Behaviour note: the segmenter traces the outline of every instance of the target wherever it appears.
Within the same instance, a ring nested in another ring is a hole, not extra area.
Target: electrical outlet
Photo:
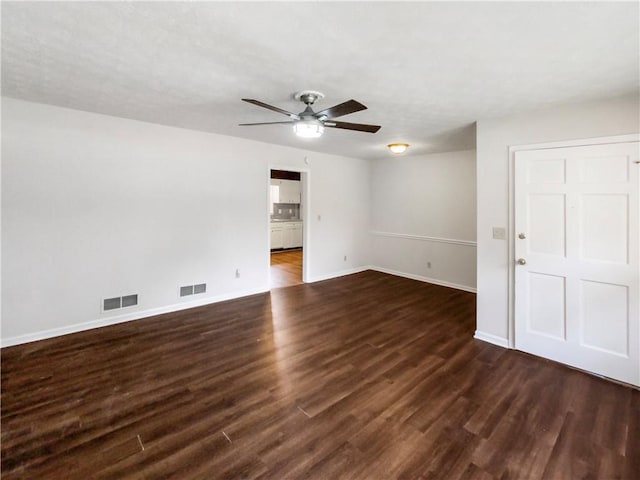
[[[431,267],[431,262],[429,262],[431,261],[427,262],[427,268],[430,269]]]
[[[235,274],[235,278],[240,278],[240,273],[239,269],[236,269]]]
[[[493,239],[497,239],[504,240],[506,239],[506,230],[505,228],[497,227],[493,227],[492,230],[492,235]]]

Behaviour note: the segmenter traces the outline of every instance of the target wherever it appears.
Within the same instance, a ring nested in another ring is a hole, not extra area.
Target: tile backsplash
[[[270,217],[274,220],[300,220],[300,204],[278,203],[273,203],[273,213]]]

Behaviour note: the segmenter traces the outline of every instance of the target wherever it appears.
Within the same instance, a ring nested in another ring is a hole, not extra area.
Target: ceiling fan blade
[[[291,124],[296,123],[293,121],[285,121],[281,122],[269,122],[251,123],[247,123],[237,124],[240,126],[248,126],[263,125],[282,124]]]
[[[352,99],[347,101],[343,103],[326,109],[318,112],[315,115],[316,118],[323,116],[328,119],[335,118],[359,111],[367,109],[366,106]]]
[[[298,115],[279,108],[254,99],[246,99],[244,98],[241,100],[273,111],[274,111],[288,116],[293,119],[298,120],[301,118]]]
[[[327,127],[359,131],[371,133],[375,133],[382,127],[375,125],[361,124],[346,122],[333,121],[329,121],[323,124]]]

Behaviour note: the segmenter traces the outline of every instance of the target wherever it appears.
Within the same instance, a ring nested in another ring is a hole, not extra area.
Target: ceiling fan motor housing
[[[299,114],[299,117],[304,120],[313,119],[315,119],[315,112],[314,112],[309,104],[308,103],[304,111]]]
[[[308,90],[303,90],[293,95],[295,99],[304,103],[308,106],[314,104],[314,102],[323,98],[324,98],[324,94],[318,91]]]

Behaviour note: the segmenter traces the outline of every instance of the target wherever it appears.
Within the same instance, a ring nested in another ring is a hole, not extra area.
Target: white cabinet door
[[[280,191],[280,195],[279,199],[280,203],[300,203],[300,182],[292,180],[279,180]]]
[[[293,190],[292,185],[293,181],[289,180],[282,180],[281,187],[282,192],[281,199],[281,203],[293,203]]]
[[[271,204],[276,203],[280,203],[281,193],[280,191],[281,187],[278,180],[271,180],[270,187],[270,198]]]
[[[302,223],[298,222],[292,222],[290,223],[281,223],[276,226],[271,226],[271,249],[280,248],[297,248],[302,247],[303,242]]]
[[[279,248],[283,248],[284,244],[283,237],[283,228],[280,226],[274,227],[273,225],[271,228],[271,243],[270,248],[273,249]]]
[[[517,152],[515,158],[515,330],[516,348],[621,381],[640,386],[640,312],[639,183],[638,142],[548,149]]]
[[[300,204],[301,202],[301,182],[299,181],[292,181],[291,190],[291,197],[292,203]]]
[[[296,223],[294,224],[293,233],[293,247],[294,247],[298,248],[303,246],[303,227],[302,223]]]
[[[296,224],[290,223],[284,223],[283,226],[283,248],[294,248],[294,225]]]

